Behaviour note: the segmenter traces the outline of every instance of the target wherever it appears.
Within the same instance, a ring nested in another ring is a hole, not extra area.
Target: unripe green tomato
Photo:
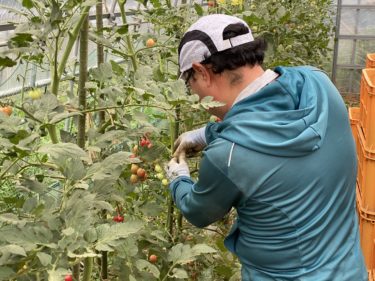
[[[167,179],[163,179],[162,181],[162,185],[167,186],[169,183]]]
[[[156,164],[154,169],[156,169],[154,170],[158,173],[162,172],[162,169],[160,165],[158,164]]]
[[[40,98],[42,95],[42,91],[39,89],[33,89],[35,90],[30,90],[28,93],[29,97],[34,100],[39,99],[40,99]]]
[[[158,179],[163,180],[164,179],[164,175],[161,173],[157,173],[156,176]]]

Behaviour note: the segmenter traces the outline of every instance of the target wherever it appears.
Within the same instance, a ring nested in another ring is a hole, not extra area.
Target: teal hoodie
[[[199,170],[199,180],[195,183],[190,177],[179,177],[169,184],[173,199],[187,220],[198,227],[204,227],[220,219],[234,207],[237,212],[237,220],[225,241],[226,247],[238,257],[242,265],[242,281],[290,280],[297,281],[363,281],[368,279],[359,241],[359,231],[355,202],[355,189],[357,166],[355,148],[345,105],[338,91],[325,74],[317,69],[307,67],[278,67],[274,70],[280,75],[276,80],[233,106],[221,123],[209,123],[206,130],[207,146],[204,151]]]

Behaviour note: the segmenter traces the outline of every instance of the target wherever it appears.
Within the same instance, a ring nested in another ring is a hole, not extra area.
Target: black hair
[[[212,55],[200,63],[205,64],[211,64],[213,73],[221,73],[225,70],[233,70],[240,67],[247,65],[251,66],[258,65],[262,65],[264,58],[264,54],[267,46],[266,41],[262,38],[258,38],[251,42],[243,44],[230,49],[225,50],[221,52],[216,53]]]

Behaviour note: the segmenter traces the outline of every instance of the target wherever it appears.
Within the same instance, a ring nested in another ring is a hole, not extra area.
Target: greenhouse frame
[[[332,39],[332,55],[331,78],[334,82],[343,96],[350,95],[358,95],[362,67],[363,69],[365,65],[366,54],[375,52],[375,25],[373,20],[375,17],[375,0],[337,0],[332,3],[332,8],[335,13],[335,33]],[[0,97],[10,96],[18,93],[22,90],[17,80],[18,74],[23,73],[22,64],[13,68],[0,71]],[[10,14],[5,10],[0,8],[0,51],[6,50],[8,44],[7,40],[14,30],[14,26],[11,21],[18,20],[16,16]],[[29,73],[24,84],[23,88],[43,87],[49,84],[48,73],[42,75],[38,72],[36,67],[33,67]],[[119,18],[120,14],[115,0],[108,0],[104,2],[105,10],[103,17],[107,25],[115,24]],[[21,3],[11,0],[0,0],[0,5],[10,6],[16,9],[22,9]],[[128,1],[126,5],[130,9],[138,9],[140,4],[134,1]],[[96,62],[94,49],[90,55],[90,65],[95,68]],[[134,28],[139,28],[142,23],[134,22]],[[95,22],[95,15],[90,15],[90,20]],[[77,56],[78,46],[76,46],[73,56]],[[173,5],[181,4],[176,0]],[[128,17],[131,21],[131,12]],[[205,5],[203,1],[201,5]]]

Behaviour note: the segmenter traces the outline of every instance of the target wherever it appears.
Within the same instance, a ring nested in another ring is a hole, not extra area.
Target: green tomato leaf
[[[84,165],[80,159],[67,158],[64,162],[60,162],[59,165],[65,177],[73,181],[77,181],[82,179],[86,174],[86,171]]]
[[[131,257],[135,257],[138,253],[139,252],[138,245],[137,241],[135,237],[129,237],[122,241],[121,242],[121,247],[118,247],[116,250],[120,258],[124,258],[125,259]]]
[[[138,233],[143,227],[143,223],[139,221],[128,221],[124,223],[118,223],[113,225],[103,224],[97,227],[98,240],[94,248],[99,251],[100,250],[113,251],[111,246],[114,245],[117,240],[126,238],[133,234]]]
[[[214,101],[212,96],[205,96],[200,102],[200,106],[204,108],[206,110],[210,108],[219,107],[224,105],[226,104],[222,102]]]
[[[53,160],[60,160],[64,158],[71,158],[88,159],[87,156],[86,152],[83,150],[77,145],[73,143],[60,143],[56,144],[45,144],[41,146],[38,150],[39,153],[48,154]],[[54,161],[57,162],[58,165],[58,161]]]
[[[156,9],[161,7],[161,4],[159,0],[150,0],[150,1],[152,4],[155,9],[156,7]]]
[[[123,76],[125,72],[124,68],[118,63],[112,60],[110,60],[110,61],[112,68],[113,72],[118,76]]]
[[[121,174],[125,165],[136,162],[140,162],[141,161],[134,158],[129,157],[133,154],[130,152],[119,152],[111,155],[104,159],[102,162],[96,163],[88,169],[87,174],[91,175],[92,179],[95,181],[99,180],[108,179],[116,180]]]
[[[40,193],[45,193],[48,188],[48,186],[44,184],[34,180],[26,178],[25,178],[21,180],[21,184],[26,190],[36,192],[42,194]]]
[[[136,266],[139,271],[144,271],[152,274],[155,278],[159,278],[160,274],[160,272],[156,266],[145,260],[141,259],[136,261]]]
[[[196,12],[199,16],[202,16],[204,11],[203,10],[202,6],[200,4],[196,3],[194,3],[194,8]]]
[[[121,130],[112,130],[103,134],[98,137],[94,145],[100,148],[106,148],[110,145],[112,144],[121,143],[129,139],[128,138],[129,133],[125,131]]]
[[[164,210],[163,206],[160,205],[155,202],[147,202],[147,203],[143,205],[140,209],[141,212],[146,216],[157,216],[163,212]]]
[[[168,255],[168,261],[170,261],[177,264],[185,264],[195,260],[194,255],[194,254],[191,249],[190,245],[185,245],[181,243],[179,243],[171,248]]]
[[[129,29],[129,25],[127,24],[124,25],[120,27],[115,29],[118,34],[122,35],[127,34]]]
[[[53,116],[49,121],[50,124],[55,124],[60,122],[63,121],[63,120],[73,116],[81,115],[81,113],[79,112],[65,112],[61,113],[58,113],[54,115]]]
[[[216,253],[217,251],[213,248],[205,244],[197,244],[192,247],[192,251],[194,254],[195,255],[207,254],[212,253]]]
[[[18,62],[14,61],[7,56],[4,57],[0,56],[0,70],[7,67],[12,67],[16,65],[17,63]]]
[[[253,12],[247,11],[248,12],[244,12],[243,17],[244,21],[245,21],[250,25],[248,26],[253,26],[254,24],[255,23],[261,25],[267,24],[266,23],[266,21],[260,17],[256,16]]]
[[[35,140],[39,139],[40,138],[39,134],[35,133],[32,134],[21,140],[19,142],[17,146],[21,149],[31,149],[28,146],[35,142]]]
[[[115,249],[110,246],[106,244],[100,243],[98,243],[95,248],[98,251],[113,252],[114,250]]]
[[[93,78],[101,83],[103,83],[107,81],[112,78],[113,74],[112,69],[112,64],[109,62],[104,63],[100,64],[98,68],[94,69],[91,70],[91,75],[92,73]]]
[[[3,213],[5,214],[0,214],[0,222],[4,222],[8,224],[10,224],[17,225],[21,227],[25,226],[25,224],[29,221],[25,220],[20,220],[18,216],[14,214],[10,213]]]
[[[23,6],[28,9],[34,8],[32,7],[34,6],[32,0],[23,0],[22,2],[22,6]]]
[[[31,213],[33,209],[37,207],[38,203],[38,201],[36,197],[31,197],[26,199],[23,205],[23,211],[27,213]]]
[[[30,43],[33,42],[33,39],[31,34],[27,33],[16,33],[10,40],[11,45],[18,48],[22,47],[26,47],[30,46]]]
[[[181,264],[185,264],[195,260],[197,255],[198,256],[202,254],[215,253],[218,251],[205,244],[198,244],[191,248],[190,245],[185,245],[180,243],[180,244],[175,245],[170,251],[168,256],[168,260],[174,262],[172,263]]]
[[[4,246],[0,247],[0,252],[4,253],[2,254],[8,253],[15,254],[13,255],[27,256],[26,252],[24,248],[18,245],[12,244],[11,244]]]
[[[65,236],[69,236],[73,234],[74,233],[74,229],[72,227],[68,227],[68,228],[62,230],[62,232]]]
[[[68,269],[62,268],[56,268],[58,269],[53,269],[48,271],[48,280],[51,281],[61,281],[65,275],[69,273]]]
[[[36,254],[39,260],[43,266],[47,266],[51,264],[52,257],[49,255],[45,253],[41,252],[40,252]]]
[[[92,243],[96,241],[97,239],[97,233],[95,228],[89,228],[84,234],[84,238],[87,242]]]
[[[0,280],[8,280],[12,279],[10,277],[14,274],[16,273],[12,270],[12,268],[5,266],[0,266]]]
[[[188,274],[187,274],[186,270],[185,270],[181,268],[174,268],[172,271],[172,276],[170,276],[175,278],[182,279],[186,279],[188,278]]]
[[[157,230],[152,232],[151,231],[151,235],[160,240],[164,242],[168,242],[168,241],[164,236],[164,232]]]

